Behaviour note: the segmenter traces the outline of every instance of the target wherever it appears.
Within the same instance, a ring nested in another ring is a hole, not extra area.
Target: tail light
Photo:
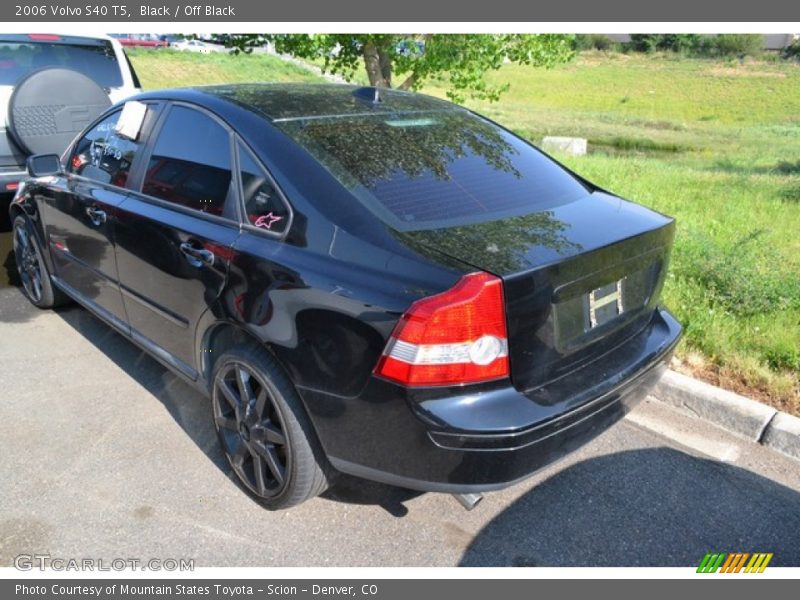
[[[508,346],[502,280],[487,273],[480,272],[463,276],[454,287],[442,293],[416,301],[403,316],[395,328],[375,371],[377,375],[404,385],[413,386],[438,386],[482,382],[509,377]]]

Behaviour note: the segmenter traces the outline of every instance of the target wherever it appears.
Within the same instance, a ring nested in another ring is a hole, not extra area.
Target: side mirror
[[[30,156],[26,162],[28,174],[32,177],[41,177],[51,175],[56,175],[62,173],[62,167],[59,156],[55,154],[40,154]]]

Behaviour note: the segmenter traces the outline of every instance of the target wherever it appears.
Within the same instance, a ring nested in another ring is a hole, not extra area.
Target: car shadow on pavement
[[[211,418],[209,400],[113,329],[87,311],[74,305],[57,310],[57,314],[69,325],[103,353],[164,405],[168,412],[185,433],[228,478],[233,480],[234,476],[219,446]],[[336,478],[335,485],[321,496],[325,499],[337,502],[380,506],[393,516],[402,517],[408,512],[403,502],[416,496],[420,493],[349,477],[343,475]]]
[[[36,307],[29,301],[20,285],[18,281],[12,280],[11,285],[5,285],[0,281],[0,323],[24,323],[34,319],[40,315],[45,313],[45,311]]]
[[[208,457],[214,464],[226,473],[229,471],[227,462],[217,443],[216,435],[211,421],[209,402],[203,395],[169,371],[149,355],[103,322],[79,306],[73,304],[56,310],[57,314],[69,325],[85,338],[164,405],[170,415],[189,437]]]
[[[7,213],[8,209],[8,203],[3,201],[2,197],[0,197],[0,290],[7,288],[20,286],[21,282],[17,271],[13,247],[12,233],[10,221]]]
[[[9,244],[9,249],[4,252],[0,246],[0,261],[2,261],[2,266],[3,270],[0,274],[0,286],[5,287],[17,287],[21,286],[21,281],[16,266],[16,262],[14,253],[10,246],[10,241]],[[10,234],[4,234],[10,238]]]
[[[409,511],[404,502],[424,494],[422,492],[406,489],[341,474],[336,477],[332,487],[321,496],[324,499],[342,503],[364,505],[372,505],[379,506],[391,515],[399,518],[407,515]]]
[[[773,552],[772,566],[799,566],[800,560],[800,494],[773,481],[741,468],[663,447],[626,451],[584,460],[558,472],[524,495],[486,525],[475,537],[458,564],[466,566],[697,566],[707,552]]]

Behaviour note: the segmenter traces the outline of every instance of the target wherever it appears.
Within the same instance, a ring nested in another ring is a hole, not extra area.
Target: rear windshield
[[[77,71],[89,77],[102,87],[119,87],[123,83],[117,59],[110,43],[105,40],[97,44],[77,45],[38,41],[22,42],[13,42],[0,40],[0,85],[12,85],[32,71],[47,67],[62,67]]]
[[[406,231],[466,225],[539,211],[583,197],[588,190],[579,180],[534,148],[510,133],[464,110],[396,114],[387,113],[350,116],[284,120],[275,122],[319,161],[370,210],[396,229]]]

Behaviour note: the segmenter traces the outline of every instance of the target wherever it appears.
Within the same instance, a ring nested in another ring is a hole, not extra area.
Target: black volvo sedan
[[[50,308],[70,299],[81,304],[211,397],[212,415],[222,448],[243,487],[270,509],[287,508],[321,493],[338,472],[418,490],[452,493],[469,507],[485,492],[513,485],[592,438],[624,415],[659,377],[681,334],[680,324],[658,303],[674,233],[674,220],[601,190],[494,122],[447,102],[417,94],[340,85],[250,84],[149,92],[107,110],[60,156],[39,154],[28,161],[30,177],[11,204],[15,256],[26,294],[37,307]]]

